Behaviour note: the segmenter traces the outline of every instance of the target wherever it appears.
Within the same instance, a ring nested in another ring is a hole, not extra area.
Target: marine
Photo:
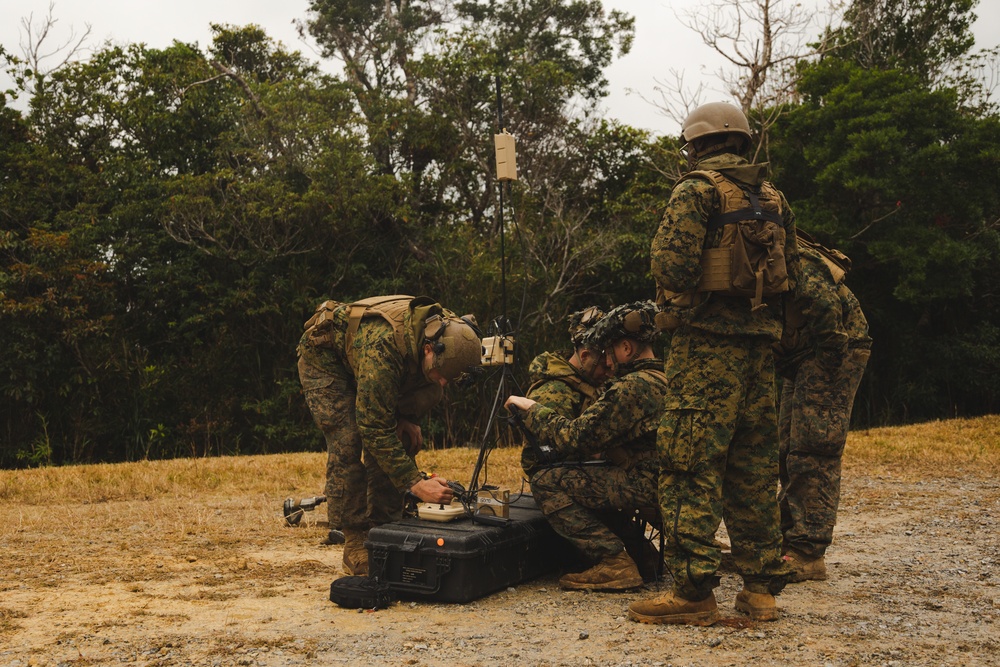
[[[573,313],[569,317],[569,337],[574,350],[568,358],[562,354],[547,351],[540,354],[529,364],[528,372],[530,384],[525,396],[569,419],[574,419],[593,403],[610,374],[606,364],[603,350],[596,349],[587,342],[586,331],[605,314],[598,308],[590,307]],[[521,465],[529,480],[538,467],[537,450],[526,444],[522,452]]]
[[[783,380],[779,406],[779,474],[781,485],[779,500],[784,557],[792,569],[790,581],[825,580],[827,576],[825,554],[832,542],[840,495],[842,458],[849,428],[853,403],[871,352],[872,343],[866,318],[856,297],[844,282],[849,264],[841,253],[831,257],[830,250],[801,238],[799,244],[801,277],[786,310],[783,336],[776,346],[776,367]]]
[[[604,350],[614,378],[604,392],[574,420],[525,397],[510,396],[506,403],[507,409],[524,411],[523,419],[527,430],[552,447],[559,460],[536,470],[530,480],[532,494],[556,532],[566,538],[593,565],[584,571],[566,574],[559,580],[562,588],[578,590],[625,590],[642,585],[643,577],[621,538],[602,519],[602,513],[655,506],[658,471],[655,448],[655,436],[667,390],[659,359],[654,356],[651,344],[658,332],[655,325],[656,306],[650,302],[638,302],[611,309],[587,334],[588,345]],[[601,461],[587,460],[596,454],[604,455]]]
[[[783,294],[793,287],[799,271],[794,216],[784,196],[767,179],[767,164],[752,164],[744,157],[752,144],[749,124],[741,109],[724,102],[698,106],[685,120],[681,129],[691,171],[675,185],[651,247],[651,267],[662,307],[660,323],[673,331],[664,365],[668,386],[664,415],[656,436],[660,471],[658,495],[666,536],[665,561],[675,583],[667,594],[631,603],[628,617],[639,622],[709,625],[719,619],[715,592],[722,552],[714,537],[724,518],[731,542],[734,565],[744,583],[734,602],[736,609],[761,622],[779,618],[774,596],[784,587],[789,568],[782,559],[777,499],[778,449],[774,366],[771,345],[781,336]]]
[[[307,322],[297,348],[299,376],[306,402],[327,443],[326,493],[332,543],[342,531],[344,543],[343,568],[348,574],[367,575],[368,561],[364,543],[369,529],[401,518],[403,493],[409,491],[425,502],[450,503],[454,494],[443,477],[428,477],[419,470],[414,459],[423,442],[419,421],[443,397],[443,387],[481,364],[482,345],[472,317],[460,318],[428,297],[389,295],[348,303],[325,300]]]

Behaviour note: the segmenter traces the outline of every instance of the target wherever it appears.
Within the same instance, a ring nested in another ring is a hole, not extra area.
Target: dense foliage
[[[326,298],[346,300],[382,293],[430,294],[455,311],[475,313],[482,325],[507,315],[518,327],[517,381],[534,353],[565,345],[565,315],[590,303],[605,306],[651,296],[648,246],[680,164],[676,142],[601,119],[605,67],[632,42],[632,19],[602,10],[600,0],[397,1],[313,0],[301,27],[346,68],[338,78],[274,43],[257,27],[214,26],[215,40],[206,50],[178,42],[165,49],[110,45],[47,74],[30,71],[0,50],[31,99],[26,114],[0,104],[0,456],[0,466],[315,449],[322,445],[299,393],[294,347],[314,304]],[[1000,121],[987,93],[966,71],[971,0],[927,0],[907,4],[902,21],[878,22],[877,17],[899,8],[894,0],[857,1],[824,59],[800,63],[799,102],[782,111],[769,144],[777,181],[789,197],[804,228],[851,254],[856,264],[848,279],[867,310],[877,346],[855,411],[858,423],[892,423],[1000,410],[1000,316],[997,312],[1000,205]],[[426,429],[438,446],[479,440],[495,387],[486,382],[477,392],[453,389]],[[519,180],[504,188],[503,222],[493,167],[498,81],[505,129],[517,136]],[[935,48],[914,51],[909,34],[919,35]]]

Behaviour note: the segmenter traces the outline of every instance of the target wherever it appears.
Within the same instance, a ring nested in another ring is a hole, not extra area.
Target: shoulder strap
[[[409,354],[405,341],[404,331],[402,326],[405,313],[414,297],[406,295],[387,295],[389,296],[371,297],[354,302],[349,305],[348,327],[345,339],[345,350],[349,361],[353,367],[353,341],[363,318],[367,316],[382,316],[392,327],[396,345],[404,358]],[[394,307],[386,307],[395,302],[403,302]]]
[[[576,375],[542,378],[531,384],[526,393],[529,393],[544,383],[554,381],[560,381],[576,390],[591,400],[596,399],[597,395],[597,389]]]
[[[665,385],[669,382],[664,371],[659,369],[648,368],[640,371],[655,376],[659,381]]]
[[[727,225],[746,220],[765,220],[781,224],[783,220],[779,205],[779,211],[764,210],[759,201],[761,192],[766,189],[774,189],[767,181],[760,187],[743,186],[728,178],[718,171],[710,170],[696,170],[684,175],[681,180],[691,177],[699,177],[710,181],[716,188],[723,200],[722,204],[723,212],[717,213],[710,216],[708,222],[708,230],[715,230]],[[744,207],[726,212],[729,196],[726,191],[739,189],[750,202],[750,207]]]
[[[808,234],[797,228],[796,233],[797,243],[802,247],[810,248],[818,253],[826,265],[830,270],[836,283],[842,282],[852,267],[852,261],[848,256],[839,250],[829,248],[817,242]]]

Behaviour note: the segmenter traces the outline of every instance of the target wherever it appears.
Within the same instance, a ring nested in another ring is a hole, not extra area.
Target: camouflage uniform
[[[550,352],[543,352],[530,363],[528,370],[530,386],[526,396],[544,406],[552,409],[559,415],[568,419],[576,419],[598,396],[598,388],[589,383],[563,356]],[[521,463],[523,469],[529,479],[537,468],[539,463],[532,447],[526,445],[522,452]]]
[[[832,540],[840,494],[841,460],[848,432],[853,402],[870,354],[871,340],[866,319],[855,296],[842,281],[837,281],[816,250],[800,247],[801,275],[793,302],[789,305],[785,335],[777,349],[777,368],[784,378],[779,412],[781,490],[779,500],[784,545],[809,559],[822,557]]]
[[[398,417],[416,422],[439,401],[443,394],[442,388],[424,377],[417,342],[423,322],[413,322],[408,312],[403,324],[404,336],[409,353],[404,355],[397,345],[392,324],[380,317],[367,317],[362,320],[352,344],[353,367],[348,358],[346,348],[349,304],[340,304],[333,312],[329,343],[322,346],[314,344],[307,330],[297,347],[299,376],[308,407],[327,441],[328,455],[325,492],[331,529],[363,530],[401,518],[402,494],[423,478],[414,460],[396,434]]]
[[[661,417],[666,387],[660,368],[662,361],[655,359],[634,361],[630,368],[620,367],[620,376],[613,381],[604,393],[577,418],[571,420],[540,404],[533,406],[525,415],[525,426],[566,458],[585,459],[596,453],[605,452],[606,462],[557,465],[540,469],[531,479],[532,493],[556,532],[565,537],[585,555],[595,561],[621,553],[624,548],[623,541],[599,519],[595,512],[655,506],[658,471],[655,450],[655,432]]]
[[[665,546],[667,566],[674,578],[674,593],[686,600],[703,600],[711,594],[722,554],[713,537],[724,518],[731,541],[734,564],[748,591],[763,593],[780,591],[789,568],[782,561],[776,486],[778,474],[778,441],[772,345],[782,333],[781,297],[765,297],[765,306],[753,312],[747,297],[696,292],[696,306],[668,310],[677,322],[665,364],[669,388],[657,440],[660,463],[659,497],[664,524],[669,532]],[[694,290],[700,280],[702,249],[718,246],[721,231],[707,232],[707,218],[720,209],[720,198],[714,186],[702,178],[683,179],[673,190],[665,215],[652,244],[651,269],[659,288],[676,294]],[[716,171],[736,181],[758,186],[766,178],[766,165],[753,165],[733,154],[723,153],[700,160],[695,169]],[[786,232],[784,252],[791,287],[799,273],[792,212],[781,194],[782,226]]]

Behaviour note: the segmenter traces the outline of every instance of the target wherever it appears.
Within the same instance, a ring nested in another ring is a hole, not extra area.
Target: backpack
[[[721,203],[719,211],[708,218],[708,233],[721,229],[721,239],[718,247],[704,249],[701,260],[702,276],[695,292],[718,292],[724,295],[749,297],[754,311],[763,307],[763,297],[780,294],[788,290],[788,278],[784,252],[786,232],[783,226],[783,214],[780,195],[771,183],[765,182],[758,187],[740,185],[715,171],[700,170],[690,172],[682,178],[700,177],[709,180],[715,187],[720,197]]]

